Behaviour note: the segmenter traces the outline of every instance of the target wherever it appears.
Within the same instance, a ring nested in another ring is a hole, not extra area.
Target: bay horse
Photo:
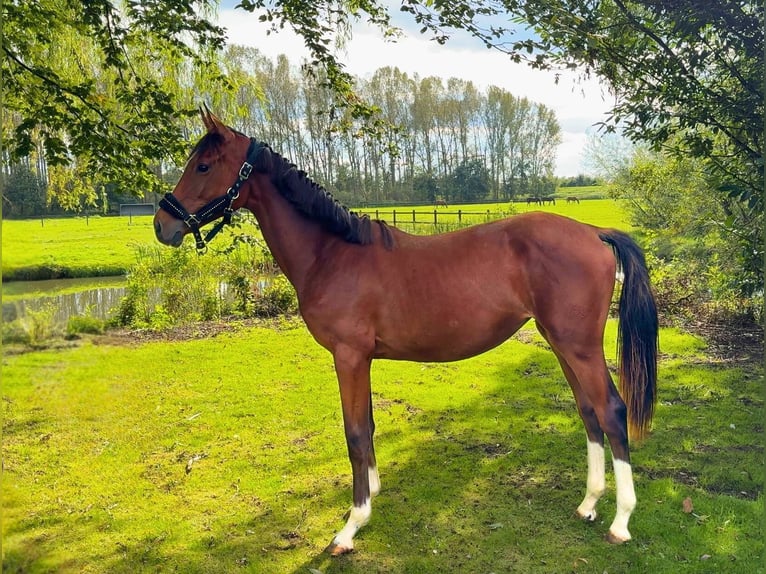
[[[531,318],[551,347],[574,394],[587,436],[587,476],[584,499],[575,511],[588,522],[596,519],[596,503],[605,491],[605,434],[611,449],[616,486],[616,513],[605,539],[614,544],[631,539],[627,524],[636,504],[628,438],[640,438],[649,431],[656,397],[657,314],[643,253],[627,234],[611,229],[602,229],[553,214],[532,212],[432,236],[416,236],[349,211],[299,169],[263,143],[227,127],[206,108],[201,113],[207,133],[198,141],[172,194],[166,194],[154,219],[156,238],[164,244],[179,247],[187,233],[193,234],[200,250],[240,207],[252,212],[277,263],[296,290],[301,316],[316,341],[331,353],[339,385],[345,435],[353,478],[353,505],[343,526],[327,548],[334,556],[354,550],[354,536],[371,518],[371,500],[381,487],[375,455],[370,370],[374,358],[430,362],[453,361],[477,355],[504,342]],[[612,381],[604,356],[603,338],[618,266],[624,276],[619,303],[618,337],[620,394]],[[199,227],[219,219],[205,239]]]
[[[575,196],[570,196],[566,198],[566,200],[567,204],[574,203],[575,203],[579,204],[580,202],[579,198]]]
[[[442,206],[446,208],[447,207],[448,207],[446,200],[442,199],[436,199],[435,202],[435,206],[437,207]]]

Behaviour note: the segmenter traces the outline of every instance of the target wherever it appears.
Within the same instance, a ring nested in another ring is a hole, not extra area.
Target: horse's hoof
[[[616,545],[625,543],[631,539],[630,535],[628,533],[627,537],[614,534],[611,530],[606,534],[605,538],[608,543]]]
[[[591,523],[595,522],[597,517],[597,513],[595,509],[585,513],[581,513],[579,510],[575,511],[575,515],[580,519],[587,522]]]
[[[349,547],[339,544],[334,541],[329,544],[325,550],[329,554],[334,557],[340,556],[346,554],[352,553],[354,550],[353,546]]]

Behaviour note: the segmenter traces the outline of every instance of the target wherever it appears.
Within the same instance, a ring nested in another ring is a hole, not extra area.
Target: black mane
[[[348,242],[364,245],[374,243],[373,222],[380,228],[385,248],[390,249],[393,245],[392,234],[386,223],[379,220],[372,220],[366,215],[361,215],[351,211],[332,196],[332,194],[308,177],[306,173],[271,149],[264,143],[264,150],[259,154],[255,170],[271,173],[273,181],[282,196],[299,212],[309,218],[318,222],[327,230],[341,237]]]
[[[353,212],[333,198],[332,194],[309,178],[306,173],[300,170],[293,164],[275,152],[266,144],[261,144],[263,147],[253,167],[259,172],[271,174],[272,180],[280,193],[295,209],[308,218],[317,221],[327,230],[343,238],[349,242],[364,245],[374,243],[373,222],[380,228],[385,248],[390,249],[393,245],[393,238],[390,229],[384,221],[372,220],[366,215],[361,215]],[[215,132],[209,132],[200,139],[189,155],[189,159],[206,151],[219,149],[224,143],[223,136]]]

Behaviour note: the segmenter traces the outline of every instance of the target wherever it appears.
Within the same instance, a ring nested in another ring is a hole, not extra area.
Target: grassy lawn
[[[761,373],[755,366],[710,360],[700,339],[672,330],[662,330],[658,404],[652,436],[633,450],[638,506],[630,523],[634,540],[617,548],[602,541],[615,511],[611,471],[596,524],[584,524],[572,516],[585,488],[585,435],[571,395],[552,354],[530,328],[495,350],[459,363],[435,364],[377,361],[372,374],[377,427],[376,445],[383,489],[374,502],[372,522],[356,536],[357,553],[334,560],[322,553],[351,502],[350,479],[332,358],[313,341],[301,322],[240,326],[212,337],[201,327],[196,339],[138,341],[111,335],[74,347],[4,356],[2,373],[3,425],[3,525],[4,572],[360,573],[626,573],[762,573],[763,463]],[[608,323],[607,357],[614,357],[615,323]],[[687,496],[693,504],[693,512],[682,510]]]
[[[4,220],[2,224],[2,269],[4,281],[66,277],[85,277],[122,275],[135,262],[137,246],[156,244],[150,215],[130,218],[125,217],[45,219],[43,224],[38,220]],[[397,224],[407,231],[418,233],[429,233],[453,226],[458,223],[458,210],[463,211],[462,223],[486,222],[488,210],[491,219],[510,214],[509,203],[452,206],[438,209],[439,228],[433,226],[433,206],[397,208],[378,208],[379,217],[393,224],[393,209],[397,210]],[[606,199],[602,200],[585,200],[578,204],[568,205],[562,201],[536,209],[558,213],[595,225],[631,230],[619,203]],[[514,204],[515,212],[520,213],[533,209],[523,204]],[[229,240],[224,236],[216,239],[215,245],[229,245]],[[414,209],[417,222],[432,222],[409,225]],[[375,216],[375,207],[358,211]],[[253,228],[246,223],[245,231],[252,234]]]
[[[123,274],[133,261],[136,247],[141,244],[151,244],[155,242],[151,216],[135,217],[107,217],[45,219],[42,225],[40,220],[2,220],[2,268],[4,281],[45,278],[111,276]]]

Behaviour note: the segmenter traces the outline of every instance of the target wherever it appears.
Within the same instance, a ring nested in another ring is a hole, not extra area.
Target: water
[[[105,319],[109,318],[127,292],[125,277],[107,277],[105,278],[64,279],[41,281],[28,281],[3,283],[2,321],[7,322],[22,317],[30,311],[35,312],[43,310],[50,312],[55,323],[64,326],[72,316],[84,315]]]
[[[57,325],[66,325],[71,316],[90,316],[105,320],[117,309],[122,299],[127,293],[126,277],[113,277],[47,280],[45,281],[26,281],[3,283],[2,322],[9,322],[24,316],[29,312],[38,312],[43,311],[51,313],[52,321]],[[260,294],[273,280],[273,276],[265,275],[257,279],[257,289]],[[220,283],[219,288],[219,297],[229,300],[232,296],[226,283]]]

